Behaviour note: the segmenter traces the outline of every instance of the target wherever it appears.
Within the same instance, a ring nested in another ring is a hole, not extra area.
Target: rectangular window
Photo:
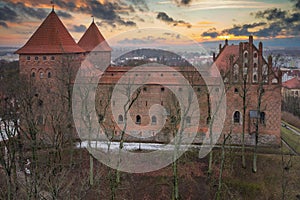
[[[43,56],[43,60],[47,60],[47,56]]]

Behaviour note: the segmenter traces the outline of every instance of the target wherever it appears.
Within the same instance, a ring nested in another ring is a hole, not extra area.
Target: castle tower
[[[101,65],[105,68],[110,65],[111,61],[111,53],[112,49],[111,48],[108,44],[96,25],[93,19],[93,21],[80,40],[79,39],[78,45],[88,53],[89,53],[90,58],[94,60],[99,63],[94,63],[99,66]]]
[[[73,132],[70,118],[71,114],[71,94],[73,81],[84,57],[85,50],[83,49],[77,44],[68,31],[53,9],[50,13],[30,38],[25,45],[14,53],[19,54],[19,61],[20,75],[30,82],[30,84],[34,93],[33,99],[37,102],[33,105],[34,111],[34,116],[31,116],[37,121],[37,125],[41,128],[41,132],[55,132],[52,127],[65,125],[65,133],[69,132]],[[68,113],[62,117],[56,122],[52,120],[53,116],[59,116],[59,113]]]
[[[76,60],[81,54],[85,52],[82,48],[78,46],[57,15],[53,9],[52,11],[47,17],[36,31],[24,46],[15,52],[15,53],[19,54],[20,72],[21,74],[30,75],[32,78],[41,79],[54,77],[53,76],[58,67],[63,64],[63,57],[67,55],[73,55],[73,60]]]

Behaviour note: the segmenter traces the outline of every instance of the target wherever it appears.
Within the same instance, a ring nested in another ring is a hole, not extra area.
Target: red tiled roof
[[[24,46],[14,53],[21,54],[52,54],[73,53],[77,53],[86,52],[82,48],[78,46],[57,15],[53,10],[47,17],[36,31]]]
[[[226,45],[222,50],[221,52],[216,59],[215,63],[219,70],[224,69],[222,70],[227,71],[228,68],[231,67],[230,64],[230,55],[233,55],[233,64],[238,59],[239,55],[239,45]]]
[[[94,22],[92,22],[92,23],[86,31],[80,40],[79,39],[78,45],[82,48],[88,52],[95,50],[96,51],[111,51],[111,49],[110,47],[105,40],[105,39],[100,32],[98,28]],[[97,47],[96,49],[94,48]]]
[[[298,77],[295,77],[283,83],[282,84],[283,87],[290,89],[300,89],[300,81]]]

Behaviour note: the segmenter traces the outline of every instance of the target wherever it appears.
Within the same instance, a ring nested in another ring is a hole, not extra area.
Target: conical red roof
[[[91,50],[98,51],[111,51],[111,49],[109,45],[107,43],[105,39],[100,32],[98,28],[94,22],[93,21],[82,37],[79,41],[78,44],[79,46],[88,52],[93,51]],[[97,47],[96,49],[94,48]]]
[[[57,15],[53,10],[47,17],[36,31],[24,46],[14,53],[21,54],[52,54],[73,53],[77,53],[86,52],[78,46]]]

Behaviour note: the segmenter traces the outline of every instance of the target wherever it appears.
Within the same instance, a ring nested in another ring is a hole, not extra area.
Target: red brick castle
[[[37,122],[44,132],[55,132],[57,127],[63,127],[73,131],[70,114],[72,85],[77,71],[86,56],[92,51],[92,55],[106,63],[110,63],[111,57],[111,49],[93,21],[77,44],[57,15],[53,10],[23,47],[16,51],[19,56],[20,73],[28,79],[36,88],[36,96],[39,101],[36,107],[36,114]],[[259,127],[259,144],[278,145],[280,140],[281,104],[281,74],[273,72],[271,56],[267,62],[263,56],[263,46],[260,41],[258,49],[253,43],[253,39],[251,35],[248,42],[244,42],[237,45],[229,45],[227,39],[224,46],[220,45],[219,54],[212,59],[219,69],[226,87],[227,102],[226,119],[222,134],[232,133],[233,143],[240,143],[241,134],[244,130],[246,143],[250,145],[254,143],[256,127]],[[149,116],[148,111],[151,105],[158,104],[165,107],[176,102],[170,102],[171,91],[159,85],[144,85],[138,98],[132,108],[131,117],[141,128],[139,132],[143,134],[143,126],[150,124],[154,127],[160,123],[159,116]],[[102,90],[98,94],[103,99],[98,101],[96,107],[99,118],[99,123],[106,123],[110,127],[115,127],[108,131],[118,139],[120,128],[116,125],[124,123],[124,116],[120,113],[117,119],[112,120],[111,108],[104,116],[105,104],[114,106],[114,102],[109,102],[109,91],[115,84],[131,67],[109,66],[104,77],[100,82]],[[189,80],[197,96],[201,114],[197,136],[194,141],[198,143],[208,134],[209,120],[209,108],[206,96],[208,90],[200,74],[195,77],[191,78],[191,74],[195,73],[191,67],[173,67]],[[166,126],[159,133],[148,138],[144,141],[167,142],[173,137],[171,133],[172,121],[172,110],[175,105],[170,105],[169,113]],[[170,79],[170,85],[174,84],[172,80],[173,73],[158,69],[157,74]],[[62,112],[68,116],[61,117],[60,120],[54,121],[50,114],[55,112],[57,117]],[[128,135],[127,140],[136,140]],[[101,43],[97,50],[92,50]],[[143,71],[138,73],[148,73]],[[60,94],[65,94],[62,98]]]

